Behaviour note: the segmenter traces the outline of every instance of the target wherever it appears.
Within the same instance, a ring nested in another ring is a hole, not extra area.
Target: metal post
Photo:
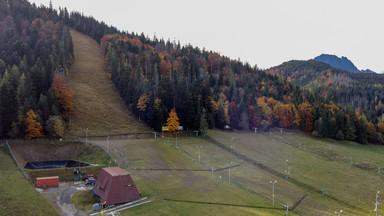
[[[88,141],[88,137],[87,132],[88,134],[88,128],[86,128],[86,144]]]
[[[199,152],[199,154],[198,159],[200,165],[200,157],[201,159],[200,155],[200,151],[202,147],[201,145],[199,148],[198,146]]]
[[[108,136],[107,139],[107,151],[109,154],[109,140],[110,136]]]
[[[274,190],[274,186],[277,181],[275,180],[274,182],[270,181],[270,182],[272,185],[272,193],[273,207],[274,205],[275,195]]]
[[[230,179],[230,172],[231,164],[234,162],[227,162],[228,166],[229,176],[228,180],[229,178],[229,184],[231,180]]]

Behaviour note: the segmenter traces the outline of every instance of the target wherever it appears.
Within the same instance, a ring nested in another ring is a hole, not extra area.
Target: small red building
[[[59,176],[53,176],[51,177],[44,177],[36,178],[36,186],[37,188],[50,187],[58,186],[59,182]]]
[[[92,192],[100,202],[105,205],[110,205],[124,203],[133,201],[139,199],[141,195],[140,194],[130,175],[124,170],[118,167],[112,167],[108,168],[103,168],[100,172],[93,188]]]

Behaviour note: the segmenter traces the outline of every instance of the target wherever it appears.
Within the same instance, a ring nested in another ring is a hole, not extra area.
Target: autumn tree
[[[67,118],[67,113],[71,114],[74,104],[73,100],[74,92],[70,87],[65,77],[59,75],[55,77],[54,77],[52,86],[53,86],[54,91],[58,101],[62,107],[65,111]]]
[[[173,132],[177,131],[180,125],[179,120],[179,119],[175,110],[176,109],[171,109],[170,114],[169,112],[169,117],[167,119],[167,125],[169,132]]]
[[[149,96],[145,93],[143,93],[140,97],[137,103],[137,109],[141,112],[145,112],[147,108],[147,105],[149,101]],[[139,121],[140,119],[140,114],[139,116]]]
[[[42,133],[43,128],[40,123],[36,121],[37,115],[33,112],[32,108],[28,113],[27,111],[27,116],[25,119],[25,121],[27,128],[25,132],[26,132],[26,136],[24,136],[28,139],[34,138],[38,138],[43,136],[43,131]]]

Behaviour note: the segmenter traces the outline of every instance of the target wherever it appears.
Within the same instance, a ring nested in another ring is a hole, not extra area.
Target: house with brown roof
[[[126,171],[118,167],[110,167],[101,169],[95,184],[93,188],[92,192],[97,199],[104,205],[110,205],[124,203],[133,201],[138,199],[141,195],[138,190],[131,177]]]

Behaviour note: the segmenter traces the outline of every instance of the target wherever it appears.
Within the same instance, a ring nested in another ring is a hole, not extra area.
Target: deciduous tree
[[[169,112],[169,117],[167,119],[167,125],[169,132],[173,132],[177,131],[180,125],[179,123],[179,119],[175,110],[176,109],[171,109],[170,114]]]
[[[27,112],[27,117],[25,118],[25,122],[27,127],[26,132],[26,136],[24,136],[28,139],[34,138],[38,138],[43,136],[43,131],[42,133],[43,128],[40,123],[36,121],[37,115],[33,112],[32,108],[31,110]]]

